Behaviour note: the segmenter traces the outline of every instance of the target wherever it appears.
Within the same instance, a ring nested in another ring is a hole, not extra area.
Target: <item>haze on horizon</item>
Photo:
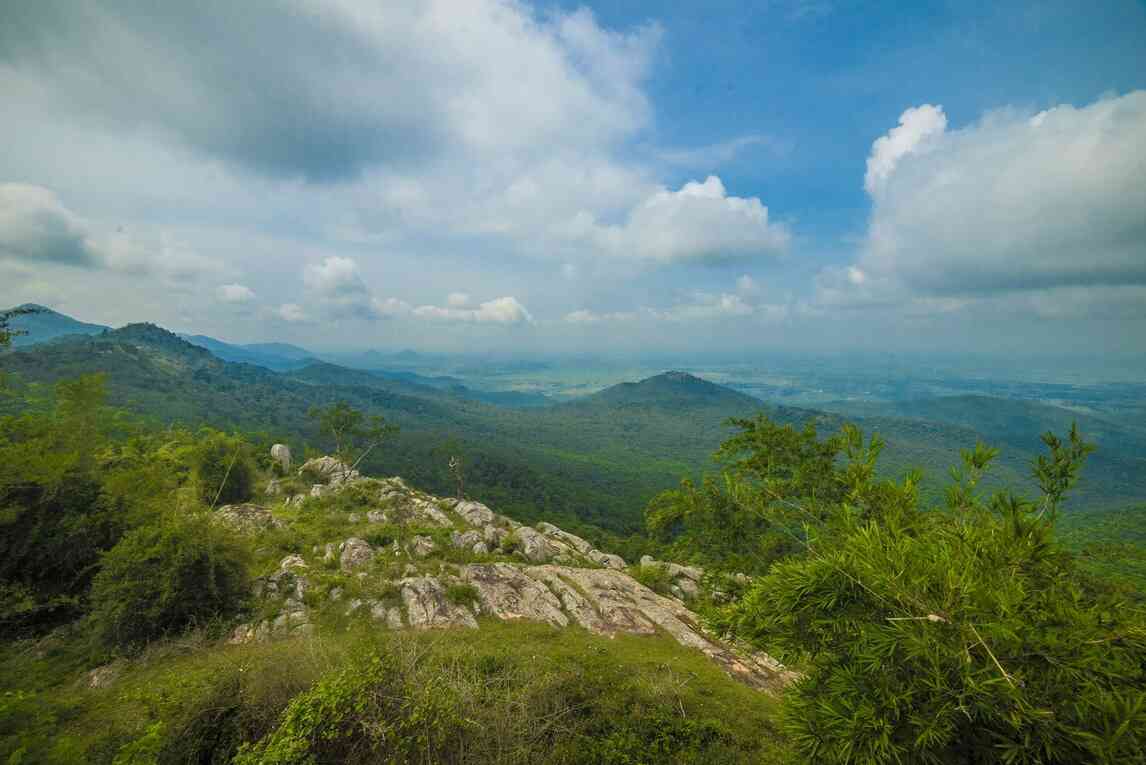
[[[4,5],[0,27],[0,89],[7,108],[0,139],[0,307],[35,301],[87,321],[116,325],[140,320],[237,342],[286,341],[310,347],[533,352],[924,351],[1142,356],[1146,343],[1146,7],[1138,1],[860,5],[828,0],[690,3],[353,0],[163,4],[162,11],[139,0],[44,0]]]

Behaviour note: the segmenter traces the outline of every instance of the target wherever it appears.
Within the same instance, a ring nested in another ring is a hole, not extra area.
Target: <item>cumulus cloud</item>
[[[216,293],[217,298],[222,302],[232,304],[239,304],[251,302],[256,298],[255,292],[245,285],[235,283],[221,285],[217,288]]]
[[[434,158],[453,144],[535,150],[556,139],[593,143],[629,133],[648,121],[649,106],[640,87],[660,34],[654,26],[621,33],[601,29],[588,11],[539,16],[523,4],[476,0],[460,5],[450,0],[399,0],[382,5],[366,0],[339,0],[322,4],[256,0],[236,4],[219,0],[169,4],[158,10],[129,0],[38,0],[0,28],[0,51],[23,72],[94,117],[132,128],[143,124],[196,151],[275,176],[300,176],[313,181],[345,180],[377,165],[404,166]],[[210,62],[202,55],[209,42]]]
[[[86,225],[65,207],[51,190],[31,185],[6,183],[0,185],[0,256],[33,263],[91,267],[99,265],[101,258],[92,245]]]
[[[905,110],[899,120],[899,125],[875,141],[867,161],[867,170],[865,176],[865,189],[872,194],[877,193],[886,179],[891,175],[899,161],[905,156],[927,149],[930,140],[946,131],[947,121],[942,106],[924,105]]]
[[[382,298],[375,295],[363,279],[357,261],[349,257],[327,256],[321,262],[308,264],[303,271],[303,284],[315,306],[332,319],[349,319],[372,320],[393,318],[408,312],[410,307],[405,302],[395,298]]]
[[[40,186],[21,184],[0,184],[0,259],[26,262],[38,266],[59,265],[158,277],[169,284],[182,284],[201,277],[224,274],[228,269],[217,260],[202,255],[162,230],[125,231],[122,227],[114,231],[100,231],[92,223],[66,207],[52,190]]]
[[[648,197],[630,212],[624,224],[615,226],[596,226],[591,230],[608,252],[627,257],[662,262],[782,253],[787,247],[791,237],[785,225],[769,221],[768,210],[757,197],[743,198],[728,195],[722,181],[716,176],[708,176],[704,182],[688,181],[677,191],[661,188]]]
[[[413,309],[413,315],[420,318],[456,322],[510,325],[532,323],[534,318],[515,297],[507,296],[481,303],[474,309],[443,306],[423,305]]]
[[[454,308],[464,307],[468,305],[470,301],[470,297],[468,294],[459,292],[452,292],[447,297],[447,306]]]
[[[1102,290],[1146,283],[1146,185],[1142,181],[1146,160],[1146,90],[1125,95],[1105,98],[1083,107],[1063,105],[1032,115],[1011,110],[989,114],[964,128],[947,131],[935,116],[906,118],[873,148],[868,177],[876,179],[871,220],[862,252],[853,265],[827,269],[816,279],[820,298],[826,303],[884,305],[930,299],[929,305],[970,305],[967,300],[1011,300],[1016,294],[1042,295],[1017,303],[1045,316],[1047,301],[1063,299],[1076,306],[1084,299],[1100,303]],[[926,151],[916,151],[919,135],[928,143]]]

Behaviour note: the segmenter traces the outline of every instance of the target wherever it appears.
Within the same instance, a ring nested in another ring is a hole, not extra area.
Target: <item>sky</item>
[[[144,0],[0,0],[0,306],[36,301],[84,320],[116,325],[139,320],[235,342],[288,341],[319,349],[560,352],[951,351],[1003,354],[1146,355],[1146,3],[1137,1],[865,3],[824,0],[538,3],[504,0],[218,0],[158,4]]]

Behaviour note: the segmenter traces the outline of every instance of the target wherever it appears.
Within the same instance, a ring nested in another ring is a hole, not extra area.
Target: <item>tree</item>
[[[201,501],[212,508],[221,504],[229,504],[248,500],[253,492],[255,472],[249,446],[241,437],[205,429],[201,433],[192,457],[193,471]]]
[[[137,648],[149,641],[180,632],[191,626],[233,613],[247,593],[246,552],[230,535],[200,515],[181,515],[169,517],[133,530],[103,556],[100,570],[91,586],[92,623],[96,636],[105,646],[128,650]]]
[[[373,449],[398,432],[398,426],[386,422],[385,418],[379,415],[367,417],[360,411],[353,408],[345,401],[340,401],[325,407],[311,407],[307,416],[317,421],[320,431],[331,438],[334,444],[334,455],[350,469],[354,469]]]
[[[810,763],[1008,763],[1146,762],[1146,622],[1112,588],[1093,587],[1053,534],[1056,515],[1090,448],[1074,428],[1065,443],[1047,434],[1048,455],[1035,463],[1044,496],[1035,503],[1005,491],[983,498],[976,487],[997,452],[981,444],[966,452],[944,508],[920,509],[914,481],[876,483],[867,467],[875,467],[873,450],[828,474],[817,450],[748,453],[746,465],[771,466],[785,454],[806,453],[809,461],[790,475],[823,476],[808,485],[825,487],[833,501],[819,513],[807,512],[801,553],[775,563],[739,600],[716,615],[712,626],[801,665],[805,676],[785,695],[783,720],[793,743]]]
[[[38,309],[30,307],[19,307],[17,308],[0,311],[0,350],[9,347],[13,337],[27,333],[25,331],[11,328],[11,320],[18,316],[31,314],[39,312]]]

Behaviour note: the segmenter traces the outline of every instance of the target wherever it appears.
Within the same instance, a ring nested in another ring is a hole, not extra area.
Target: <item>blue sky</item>
[[[146,320],[237,341],[288,340],[320,347],[551,350],[927,349],[1139,353],[1146,349],[1146,27],[1142,2],[850,3],[827,0],[565,3],[329,0],[320,4],[269,0],[155,6],[141,0],[48,0],[6,10],[0,30],[0,90],[15,112],[0,131],[0,303],[42,302],[92,321]]]

